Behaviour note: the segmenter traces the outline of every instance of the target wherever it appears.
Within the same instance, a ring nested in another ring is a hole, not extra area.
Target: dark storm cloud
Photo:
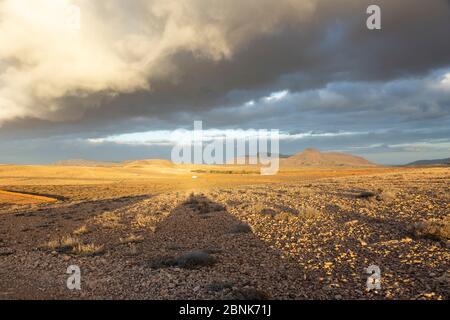
[[[222,1],[189,0],[184,7],[176,1],[137,1],[129,5],[120,1],[112,1],[106,6],[100,2],[76,1],[81,7],[85,23],[82,36],[90,35],[82,42],[69,40],[27,21],[18,21],[14,14],[20,1],[4,0],[1,4],[0,41],[9,41],[5,52],[0,53],[0,139],[26,142],[30,137],[45,139],[33,142],[38,145],[48,138],[55,146],[73,142],[73,149],[94,151],[93,147],[84,145],[86,138],[97,138],[123,133],[191,126],[194,119],[202,119],[211,127],[256,127],[277,128],[291,132],[337,132],[341,131],[372,132],[378,137],[377,142],[369,135],[347,136],[346,145],[381,144],[385,138],[393,143],[400,139],[392,130],[431,129],[449,125],[450,93],[450,79],[444,83],[450,64],[450,6],[447,0],[433,0],[425,3],[421,0],[308,0]],[[382,30],[371,31],[366,28],[366,8],[371,4],[379,4],[382,10]],[[263,103],[264,96],[287,89],[290,93],[285,99]],[[37,34],[23,35],[16,32],[18,22],[35,27]],[[346,147],[335,139],[317,140],[311,141],[332,150],[332,145]],[[424,138],[437,139],[444,133],[436,130],[428,135],[409,136],[416,141]],[[375,134],[386,131],[392,136]],[[244,104],[255,99],[254,106]],[[116,150],[116,145],[107,147]]]
[[[58,126],[58,121],[71,123],[75,132],[78,124],[83,132],[88,127],[105,126],[109,123],[141,117],[156,117],[162,119],[170,119],[170,114],[179,111],[202,111],[240,103],[255,93],[283,87],[292,91],[301,91],[322,86],[331,81],[386,80],[413,75],[421,75],[431,70],[450,64],[450,41],[448,35],[450,28],[450,10],[447,2],[442,0],[429,1],[426,6],[419,0],[378,1],[345,0],[341,1],[304,1],[313,4],[315,9],[308,9],[304,15],[292,16],[278,14],[285,19],[270,27],[270,32],[251,32],[245,35],[245,43],[236,44],[232,30],[222,26],[217,30],[230,32],[221,38],[232,52],[229,57],[215,58],[188,47],[180,46],[156,58],[162,67],[170,66],[172,72],[149,72],[147,79],[150,85],[149,89],[137,88],[123,94],[120,89],[106,88],[97,92],[82,92],[81,97],[75,89],[51,101],[52,107],[47,109],[43,100],[29,108],[42,108],[37,116]],[[382,7],[382,31],[369,31],[365,26],[367,5],[377,3]],[[252,17],[250,9],[248,14],[230,22],[235,28],[249,24],[260,17]],[[13,119],[15,128],[38,124],[31,115],[25,113],[20,120]],[[289,8],[290,2],[279,2],[279,12]],[[254,2],[255,9],[263,10],[265,5],[271,7],[266,0],[259,5]],[[271,12],[265,12],[265,19],[271,19]],[[246,94],[232,95],[236,89]],[[210,2],[212,8],[220,2]],[[230,5],[228,10],[239,10]],[[131,16],[135,10],[129,10]],[[207,11],[208,5],[202,9]]]

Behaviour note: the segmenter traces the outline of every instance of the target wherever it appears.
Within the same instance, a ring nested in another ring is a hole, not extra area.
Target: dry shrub
[[[67,236],[60,239],[50,241],[43,246],[47,250],[55,251],[58,253],[74,254],[83,255],[94,255],[99,254],[103,252],[103,246],[97,246],[93,244],[83,244],[79,239],[69,236]]]
[[[226,208],[222,205],[218,203],[215,203],[211,201],[206,197],[202,195],[198,196],[197,197],[192,194],[191,195],[185,203],[190,208],[195,212],[199,214],[205,214],[217,212],[226,211]]]
[[[273,210],[275,209],[267,208],[263,208],[259,211],[261,215],[275,216],[277,213],[277,211]]]
[[[125,238],[120,238],[120,242],[123,243],[129,244],[132,243],[139,243],[143,241],[144,239],[144,237],[142,236],[137,236],[133,234],[132,234]]]
[[[297,217],[292,214],[287,212],[281,212],[277,214],[276,213],[275,218],[277,221],[288,222]]]
[[[308,207],[310,206],[302,208],[302,209],[299,216],[306,219],[313,219],[318,217],[321,216],[321,212],[318,210],[312,207]]]
[[[152,258],[149,262],[149,266],[152,268],[157,268],[178,267],[188,269],[196,269],[202,267],[210,266],[215,265],[216,261],[215,257],[204,251],[192,251],[175,258],[170,256],[161,256]]]
[[[44,248],[61,253],[67,253],[72,251],[74,247],[75,247],[80,244],[80,241],[76,238],[69,236],[67,236],[60,239],[56,240],[49,241],[48,243],[44,245]]]
[[[79,244],[73,248],[72,253],[79,255],[88,256],[93,256],[101,254],[105,251],[103,246],[98,246],[94,244]]]
[[[357,198],[365,199],[369,199],[373,198],[377,196],[377,193],[369,191],[363,191],[356,195]]]
[[[277,204],[273,205],[281,212],[285,212],[289,213],[293,215],[298,215],[299,213],[300,212],[296,209],[286,205]]]
[[[138,213],[134,218],[132,222],[133,227],[136,228],[149,228],[153,229],[155,223],[155,219],[156,220],[154,216],[148,214]]]
[[[180,256],[174,260],[176,266],[183,268],[189,269],[193,269],[201,267],[210,266],[214,265],[216,261],[215,257],[203,251],[192,251],[187,253]]]
[[[121,226],[121,217],[115,212],[105,212],[99,216],[94,218],[95,223],[96,223],[105,228],[113,229],[120,228]]]
[[[396,194],[395,192],[391,191],[381,191],[379,195],[377,196],[377,200],[381,201],[390,202],[395,200],[397,195]]]
[[[446,240],[450,239],[450,216],[448,216],[443,219],[434,219],[427,221],[420,222],[413,225],[409,230],[413,235],[419,238],[426,238],[436,240]]]
[[[356,198],[364,199],[368,200],[375,199],[378,201],[383,201],[388,202],[392,201],[396,198],[396,194],[394,192],[390,191],[385,191],[381,189],[379,189],[375,192],[369,191],[363,191],[356,195]]]
[[[81,227],[77,229],[72,233],[77,236],[85,234],[89,232],[88,228],[85,226],[81,226]]]
[[[248,224],[244,223],[235,223],[231,228],[230,232],[235,234],[244,233],[250,233],[252,232],[252,228]]]

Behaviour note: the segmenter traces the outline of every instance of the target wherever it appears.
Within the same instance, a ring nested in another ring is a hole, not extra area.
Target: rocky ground
[[[325,179],[310,181],[200,190],[194,193],[182,192],[147,193],[144,188],[122,187],[109,190],[104,186],[91,186],[76,197],[63,198],[57,203],[48,203],[37,206],[1,205],[0,210],[0,299],[231,299],[450,299],[450,262],[449,222],[450,210],[450,169],[417,169],[409,172]],[[78,265],[82,271],[81,290],[68,290],[66,269],[71,265]],[[377,265],[381,272],[381,290],[367,290],[367,267]],[[51,191],[63,193],[68,191],[62,186]]]

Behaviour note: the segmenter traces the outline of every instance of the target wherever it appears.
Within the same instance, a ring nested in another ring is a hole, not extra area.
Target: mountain
[[[69,160],[65,160],[56,162],[52,165],[57,166],[65,166],[84,167],[103,167],[120,166],[120,163],[101,161],[97,161],[82,159],[71,159]]]
[[[443,159],[425,160],[420,160],[405,165],[407,166],[435,166],[450,165],[450,158],[445,158],[447,159]]]
[[[155,159],[149,159],[145,160],[139,160],[129,161],[123,162],[123,166],[127,168],[137,168],[156,167],[166,167],[170,168],[175,167],[175,164],[169,160]]]
[[[321,152],[315,149],[309,148],[300,153],[294,155],[286,159],[281,159],[281,165],[287,167],[312,166],[362,166],[367,167],[376,165],[361,157],[349,154],[336,152]]]

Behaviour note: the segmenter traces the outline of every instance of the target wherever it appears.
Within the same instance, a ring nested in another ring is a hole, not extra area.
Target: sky
[[[440,0],[394,0],[130,0],[0,0],[0,149],[0,163],[43,164],[68,159],[83,159],[116,161],[151,158],[169,158],[174,141],[169,137],[174,129],[192,130],[195,120],[201,120],[205,129],[212,134],[251,129],[279,129],[281,154],[293,154],[309,147],[327,151],[351,152],[381,164],[401,164],[418,160],[450,157],[450,0]],[[381,8],[381,30],[369,30],[366,25],[368,6],[373,4]]]

